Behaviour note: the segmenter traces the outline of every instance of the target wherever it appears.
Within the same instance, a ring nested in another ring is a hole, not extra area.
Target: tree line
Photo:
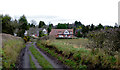
[[[17,20],[15,19],[14,21],[11,16],[7,15],[0,15],[0,18],[3,18],[1,19],[2,23],[2,33],[5,33],[14,35],[15,31],[16,32],[18,36],[23,37],[25,32],[25,30],[29,30],[30,27],[36,27],[36,23],[37,24],[35,20],[31,20],[31,23],[28,23],[27,19],[25,15],[23,15]],[[46,25],[44,21],[40,21],[38,27],[39,28],[43,28],[44,26],[48,26],[46,27],[49,34],[52,28],[59,29],[74,29],[74,35],[76,35],[78,37],[85,37],[88,32],[91,31],[99,30],[104,29],[115,28],[119,28],[115,26],[103,26],[100,22],[99,25],[96,26],[92,24],[90,25],[85,25],[80,22],[81,21],[76,21],[72,24],[66,23],[59,23],[55,26],[53,26],[53,24]],[[120,26],[119,27],[120,29]]]
[[[115,26],[103,26],[100,22],[99,25],[95,26],[94,24],[89,25],[85,25],[83,24],[79,21],[76,21],[72,24],[66,23],[68,24],[64,23],[65,24],[61,23],[58,23],[58,25],[56,25],[56,29],[74,29],[74,35],[78,37],[86,37],[87,33],[90,31],[95,31],[103,29],[117,28],[120,28],[120,25],[119,27]]]
[[[18,20],[16,19],[13,20],[11,16],[7,15],[0,15],[1,22],[2,26],[2,33],[5,33],[13,35],[15,34],[13,33],[17,33],[17,36],[22,37],[24,37],[25,30],[29,30],[30,27],[35,27],[37,23],[36,22],[35,20],[31,20],[31,23],[28,23],[27,19],[25,15],[22,15]],[[45,25],[47,25],[43,22],[45,21],[40,21],[39,24],[38,28],[39,27],[40,28],[44,26]]]

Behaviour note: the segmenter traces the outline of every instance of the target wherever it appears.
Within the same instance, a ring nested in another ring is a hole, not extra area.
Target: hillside
[[[15,37],[11,35],[7,34],[0,34],[0,38],[2,35],[2,48],[0,48],[1,49],[1,53],[3,57],[2,58],[2,62],[3,68],[11,68],[15,67],[15,64],[21,50],[24,46],[24,42],[22,38],[18,37]]]

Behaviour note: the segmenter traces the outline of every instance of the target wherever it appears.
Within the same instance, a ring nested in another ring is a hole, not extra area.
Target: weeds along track
[[[119,70],[120,68],[119,63],[119,59],[118,55],[113,56],[109,55],[100,49],[94,49],[94,50],[86,48],[77,47],[77,48],[70,44],[70,45],[66,43],[59,41],[53,42],[55,41],[44,40],[40,40],[38,41],[37,42],[37,47],[42,50],[43,50],[59,60],[66,65],[73,68],[80,69],[88,69],[92,70],[97,69],[101,69],[99,70],[105,69],[109,70],[110,68],[110,70],[114,69]]]
[[[41,56],[41,54],[33,45],[29,47],[29,49],[33,55],[34,57],[42,68],[53,68],[53,67],[43,56],[42,54]],[[34,60],[33,62],[35,62]]]
[[[59,69],[65,68],[64,65],[62,65],[57,62],[55,62],[57,61],[53,59],[48,56],[44,53],[42,52],[44,51],[39,50],[35,44],[35,41],[34,43],[30,43],[26,44],[25,54],[23,58],[24,58],[23,61],[24,59],[23,64],[23,68],[40,68],[44,69],[49,68],[61,68]]]

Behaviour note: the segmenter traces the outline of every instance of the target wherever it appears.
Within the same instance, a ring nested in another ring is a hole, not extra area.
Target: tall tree
[[[20,28],[23,29],[28,30],[29,28],[28,27],[28,23],[26,18],[24,14],[23,16],[21,16],[19,20]]]
[[[29,28],[29,26],[26,18],[24,14],[23,16],[20,17],[19,22],[19,26],[20,24],[19,29],[18,36],[23,37],[26,29],[27,31]]]
[[[47,30],[48,30],[48,35],[50,33],[53,26],[53,24],[49,24],[49,26]]]
[[[68,26],[65,22],[64,24],[58,23],[57,28],[58,29],[68,29]]]
[[[93,24],[91,24],[90,31],[93,31],[95,27]]]
[[[40,21],[39,24],[39,28],[43,27],[45,25],[44,21]]]
[[[104,29],[103,25],[100,23],[99,24],[95,29],[96,30]]]
[[[82,25],[83,24],[79,21],[80,22],[76,21],[74,22],[76,23],[74,23],[76,27],[78,27]]]
[[[2,33],[12,34],[13,36],[14,31],[14,27],[10,24],[12,23],[11,18],[9,15],[6,15],[2,17]]]

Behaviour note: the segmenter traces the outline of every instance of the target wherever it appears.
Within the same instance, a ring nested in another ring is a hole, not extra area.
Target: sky
[[[77,19],[77,21],[81,21],[83,24],[88,25],[93,23],[94,25],[98,25],[100,22],[103,25],[110,25],[114,26],[116,22],[117,24],[118,22],[118,3],[120,0],[2,0],[0,6],[0,14],[4,14],[2,15],[8,14],[14,19],[18,19],[24,14],[30,24],[31,20],[35,20],[37,23],[38,25],[39,21],[43,21],[47,24],[51,23],[55,25],[59,23],[74,23]]]

